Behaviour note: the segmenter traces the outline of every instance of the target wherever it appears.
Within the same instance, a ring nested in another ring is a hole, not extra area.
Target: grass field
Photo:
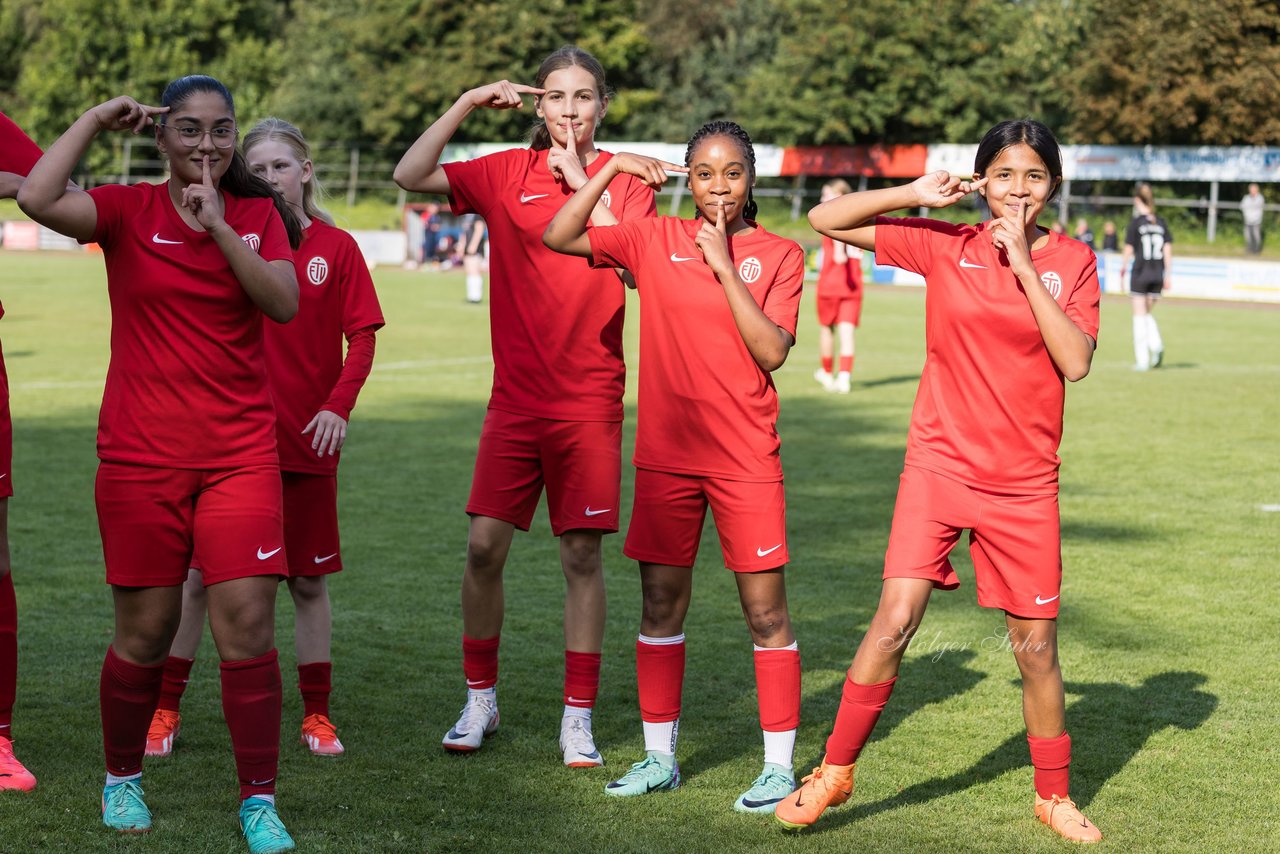
[[[293,675],[292,608],[283,596],[277,629],[286,689],[279,806],[302,851],[581,852],[1053,851],[1066,846],[1031,817],[1031,784],[1013,656],[999,647],[1000,615],[977,608],[968,556],[957,554],[963,589],[936,597],[875,738],[863,754],[853,801],[802,835],[783,835],[771,819],[735,814],[729,805],[760,768],[750,641],[710,526],[705,532],[687,633],[689,656],[680,755],[687,782],[678,792],[622,801],[604,797],[600,787],[642,754],[632,653],[639,616],[639,583],[617,536],[605,541],[610,610],[596,736],[609,768],[573,773],[559,765],[562,580],[544,512],[516,542],[509,563],[499,731],[478,755],[455,759],[438,746],[462,701],[457,594],[465,541],[464,503],[490,376],[485,312],[463,303],[461,276],[379,271],[377,279],[389,325],[379,337],[378,361],[355,415],[342,469],[345,573],[335,578],[335,716],[349,755],[335,762],[312,758],[296,740],[301,707]],[[1280,596],[1275,589],[1280,515],[1261,506],[1280,504],[1280,311],[1172,302],[1160,308],[1168,365],[1147,375],[1132,373],[1127,302],[1107,300],[1094,374],[1069,388],[1062,496],[1065,566],[1061,636],[1075,758],[1073,793],[1116,851],[1280,850],[1276,766]],[[95,418],[106,361],[109,315],[100,258],[0,253],[0,291],[8,313],[0,327],[13,392],[16,496],[9,511],[22,650],[15,727],[19,755],[41,780],[35,793],[0,796],[0,852],[59,851],[240,852],[234,768],[219,700],[216,657],[207,637],[184,704],[184,729],[173,757],[148,763],[144,781],[157,824],[149,837],[119,839],[101,828],[98,801],[102,779],[97,676],[112,626],[92,499]],[[788,591],[804,664],[803,716],[796,761],[805,769],[820,757],[850,656],[874,608],[910,408],[923,356],[922,291],[872,288],[867,297],[852,395],[828,396],[810,379],[817,355],[811,302],[803,306],[799,344],[778,374],[792,554]],[[633,315],[628,350],[635,369]]]

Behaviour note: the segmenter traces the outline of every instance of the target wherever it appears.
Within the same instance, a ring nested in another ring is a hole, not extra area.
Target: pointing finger
[[[575,132],[572,120],[567,120],[566,141],[565,147],[567,152],[572,155],[577,156],[576,145],[576,139]]]
[[[207,187],[212,187],[209,162],[209,158],[207,155],[202,158],[202,184]]]
[[[723,234],[725,233],[724,212],[723,204],[717,207],[716,229]]]

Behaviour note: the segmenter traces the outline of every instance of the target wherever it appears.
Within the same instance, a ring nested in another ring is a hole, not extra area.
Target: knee
[[[290,580],[290,593],[296,605],[303,606],[316,604],[324,600],[327,593],[324,576],[314,578],[302,577]]]
[[[749,629],[757,645],[770,645],[767,643],[783,638],[790,633],[790,624],[788,612],[784,606],[769,603],[748,606],[744,610]]]
[[[587,579],[599,576],[602,570],[601,557],[601,543],[599,537],[566,536],[561,539],[561,555],[563,568],[566,576],[571,579]]]
[[[1011,637],[1014,654],[1023,678],[1030,681],[1059,678],[1060,669],[1056,642],[1028,637],[1021,638]]]
[[[643,617],[646,624],[667,626],[677,619],[680,612],[680,597],[677,591],[666,588],[645,589],[643,596]]]
[[[180,614],[151,616],[147,619],[133,622],[127,626],[118,626],[112,644],[117,653],[127,660],[146,665],[153,665],[164,661],[167,657],[179,624]]]
[[[481,535],[474,535],[469,538],[467,546],[467,568],[470,573],[486,577],[500,576],[505,562],[506,549],[497,540]]]

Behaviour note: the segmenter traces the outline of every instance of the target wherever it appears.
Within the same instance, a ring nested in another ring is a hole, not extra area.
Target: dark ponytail
[[[605,72],[600,62],[590,53],[574,45],[564,45],[544,59],[540,65],[533,84],[537,88],[543,88],[547,78],[556,71],[571,67],[582,67],[594,77],[598,99],[602,102],[613,95],[608,88]],[[552,147],[552,139],[544,119],[538,117],[530,128],[529,137],[530,147],[534,150],[545,150]]]
[[[1033,150],[1046,166],[1053,184],[1049,199],[1055,198],[1062,184],[1063,172],[1060,147],[1052,131],[1043,123],[1030,119],[1004,121],[991,128],[984,136],[979,145],[975,157],[974,173],[978,175],[985,175],[988,167],[1005,149],[1018,144],[1025,144]]]
[[[230,166],[219,182],[220,189],[242,198],[270,198],[284,223],[291,247],[296,250],[301,244],[303,232],[299,219],[280,195],[263,179],[252,174],[237,144],[233,151]],[[195,93],[206,92],[216,94],[223,98],[233,116],[235,112],[234,100],[227,87],[215,78],[203,75],[189,75],[169,82],[162,95],[160,105],[176,109]],[[159,128],[164,125],[166,118],[162,116]]]
[[[750,184],[754,184],[756,169],[755,157],[753,145],[748,133],[739,125],[733,122],[724,120],[709,121],[698,129],[690,139],[686,149],[685,166],[690,166],[695,149],[706,139],[719,136],[730,138],[738,144],[748,162]],[[743,219],[754,222],[758,212],[758,206],[754,199],[750,185],[743,211]]]

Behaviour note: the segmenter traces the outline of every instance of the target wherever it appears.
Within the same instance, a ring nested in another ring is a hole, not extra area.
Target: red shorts
[[[13,445],[12,436],[12,424],[10,411],[8,382],[2,355],[0,355],[0,499],[11,497],[14,493],[11,474]]]
[[[782,482],[747,482],[637,469],[632,513],[624,549],[624,555],[641,562],[691,568],[695,562],[707,509],[710,505],[719,536],[725,565],[734,572],[756,572],[784,566],[789,560],[785,528],[785,496]]]
[[[862,301],[860,293],[845,297],[827,297],[819,296],[817,300],[817,314],[820,325],[829,327],[841,323],[849,323],[857,326],[860,322],[860,316]]]
[[[108,584],[135,587],[173,586],[184,583],[194,556],[203,573],[205,586],[242,577],[286,574],[280,472],[274,464],[211,471],[164,468],[105,462],[99,464],[95,493]]]
[[[1012,495],[984,492],[933,472],[908,465],[901,476],[883,576],[931,579],[937,589],[956,589],[960,584],[948,557],[964,528],[970,528],[969,545],[974,566],[978,603],[984,607],[997,608],[1023,618],[1052,619],[1058,615],[1062,574],[1058,494]]]
[[[342,568],[339,540],[337,505],[337,475],[317,475],[282,471],[285,550],[289,577],[313,577],[339,572]]]
[[[621,424],[617,422],[556,421],[488,409],[482,429],[471,491],[465,512],[509,522],[527,532],[545,484],[552,532],[558,537],[568,530],[585,529],[617,532],[619,525],[621,462]]]

